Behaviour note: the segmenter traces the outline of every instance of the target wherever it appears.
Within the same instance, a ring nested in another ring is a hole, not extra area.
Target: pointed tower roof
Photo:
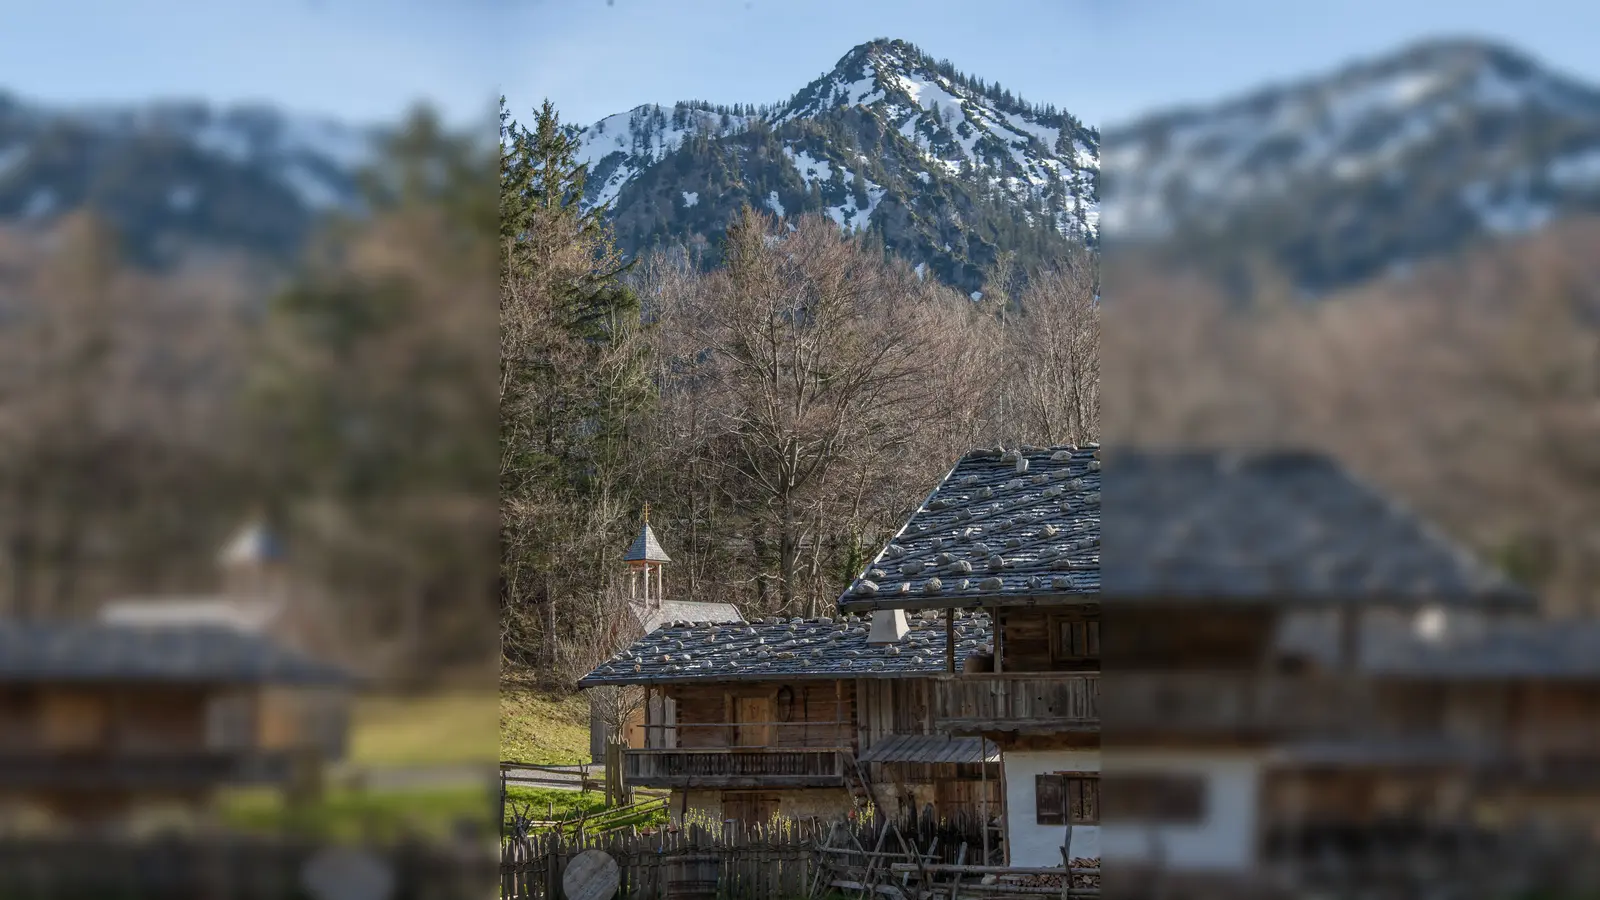
[[[661,546],[648,522],[649,507],[647,502],[644,507],[642,530],[622,558],[628,562],[646,562],[665,563],[672,561]]]

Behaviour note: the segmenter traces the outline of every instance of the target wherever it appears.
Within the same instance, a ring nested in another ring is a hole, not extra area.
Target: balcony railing
[[[990,730],[1041,733],[1096,730],[1099,725],[1099,692],[1100,676],[1096,673],[1029,673],[1025,674],[986,674],[962,676],[937,680],[934,695],[934,717],[937,729],[955,734],[974,733]]]
[[[977,674],[945,678],[936,682],[934,716],[938,730],[959,735],[989,731],[1044,734],[1103,732],[1116,735],[1173,734],[1188,735],[1338,736],[1369,728],[1375,695],[1371,685],[1355,680],[1274,677],[1247,673],[1037,673]]]
[[[1108,675],[1105,684],[1103,732],[1110,737],[1156,733],[1178,735],[1235,735],[1280,738],[1345,738],[1372,733],[1377,696],[1372,684],[1356,678],[1287,677],[1248,673],[1178,672],[1166,673],[1128,673]]]
[[[795,787],[830,787],[843,785],[843,758],[839,749],[789,749],[728,747],[712,749],[628,749],[624,756],[624,776],[627,784],[648,787],[686,788]]]

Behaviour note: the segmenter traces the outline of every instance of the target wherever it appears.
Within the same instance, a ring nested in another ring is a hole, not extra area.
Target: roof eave
[[[1354,605],[1376,609],[1387,608],[1413,609],[1438,604],[1457,609],[1482,609],[1492,611],[1525,612],[1538,610],[1538,598],[1526,591],[1509,589],[1469,595],[1443,596],[1430,594],[1367,596],[1352,596],[1347,594],[1305,595],[1269,594],[1196,594],[1108,595],[1104,592],[1088,593],[1011,595],[984,594],[953,596],[904,595],[854,596],[840,601],[840,610],[847,613],[894,610],[1042,607],[1060,607],[1094,604],[1109,600],[1120,606],[1163,605],[1184,603],[1214,605],[1276,607],[1299,609],[1342,608]]]
[[[748,682],[767,681],[789,683],[801,681],[824,681],[870,679],[936,678],[950,674],[944,667],[932,672],[868,669],[833,672],[772,672],[748,673],[711,673],[700,675],[688,675],[680,673],[652,677],[642,673],[636,676],[612,678],[587,676],[576,683],[579,689],[607,686],[658,684],[712,683],[733,681]]]
[[[958,596],[896,595],[872,596],[854,596],[840,601],[840,609],[846,613],[881,610],[960,609],[1000,607],[1064,607],[1101,603],[1100,593],[1069,593],[1065,594],[1040,594],[1018,595],[994,594],[965,594]]]

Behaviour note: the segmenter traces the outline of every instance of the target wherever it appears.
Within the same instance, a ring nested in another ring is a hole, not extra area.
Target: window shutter
[[[1061,775],[1041,774],[1036,776],[1036,825],[1066,825],[1064,780]]]
[[[1098,803],[1098,791],[1099,781],[1098,776],[1086,776],[1067,777],[1069,813],[1072,824],[1099,824]]]

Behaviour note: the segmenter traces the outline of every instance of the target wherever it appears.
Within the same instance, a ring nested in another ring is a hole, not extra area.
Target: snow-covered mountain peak
[[[647,242],[703,233],[673,221],[688,217],[715,227],[726,201],[748,202],[784,216],[819,211],[852,232],[884,227],[922,235],[921,263],[938,254],[951,254],[943,271],[960,271],[962,282],[973,281],[995,251],[992,236],[982,239],[987,248],[962,261],[959,236],[980,205],[984,216],[1018,219],[1074,240],[1094,241],[1098,225],[1099,132],[1053,106],[1031,103],[994,84],[964,74],[903,41],[879,39],[859,45],[782,104],[721,106],[698,102],[640,106],[573,131],[582,144],[578,158],[589,165],[585,204],[611,206],[613,219],[637,220]],[[632,227],[618,230],[631,251]],[[717,172],[711,184],[703,176],[708,166]]]

